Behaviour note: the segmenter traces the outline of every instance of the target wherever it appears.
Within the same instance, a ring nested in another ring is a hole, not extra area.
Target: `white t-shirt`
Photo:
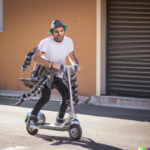
[[[49,37],[41,41],[39,45],[38,50],[42,51],[43,52],[44,52],[43,56],[48,60],[52,62],[58,63],[60,64],[64,64],[66,57],[70,52],[74,50],[74,47],[72,39],[68,37],[64,36],[64,40],[61,42],[56,42],[53,38],[53,36]]]

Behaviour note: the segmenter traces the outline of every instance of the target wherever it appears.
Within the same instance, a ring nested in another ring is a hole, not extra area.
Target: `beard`
[[[63,37],[57,37],[60,36],[59,34],[58,36],[54,36],[54,40],[57,42],[62,42],[64,38],[64,35],[61,36]]]

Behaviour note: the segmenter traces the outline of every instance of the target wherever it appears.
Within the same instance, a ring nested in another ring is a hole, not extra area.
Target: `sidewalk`
[[[114,96],[93,96],[89,97],[83,96],[78,96],[79,98],[79,104],[83,103],[88,104],[101,106],[114,107],[133,109],[150,110],[150,98],[140,98],[132,97]],[[11,90],[0,89],[0,97],[17,98],[21,95],[29,92],[29,91]],[[53,101],[60,101],[62,100],[61,95],[56,93],[52,93],[51,96],[50,100]],[[32,97],[31,100],[38,100],[40,97],[40,95],[39,95]]]
[[[150,98],[143,98],[133,97],[117,96],[108,96],[104,95],[106,96],[91,96],[91,99],[86,103],[91,104],[102,106],[113,107],[126,108],[131,109],[135,109],[150,110]]]
[[[14,90],[10,90],[0,89],[0,97],[16,98],[19,98],[20,95],[30,92],[28,91]],[[53,101],[61,101],[62,99],[61,95],[56,93],[52,93],[51,96],[50,100]],[[91,97],[82,96],[78,96],[79,98],[79,103],[86,103],[90,98]],[[38,100],[40,98],[40,94],[37,95],[31,98],[31,100]]]

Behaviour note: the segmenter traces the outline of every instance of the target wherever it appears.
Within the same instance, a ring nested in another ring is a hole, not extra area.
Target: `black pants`
[[[55,77],[54,78],[53,83],[55,86],[57,90],[58,90],[62,97],[62,101],[60,106],[60,110],[58,116],[58,117],[62,119],[63,118],[67,107],[66,100],[69,100],[70,98],[69,90],[64,84],[61,78]],[[43,89],[41,91],[41,97],[37,103],[36,104],[32,112],[32,115],[37,115],[41,108],[49,101],[51,93],[50,89],[48,88],[46,84],[45,84]]]

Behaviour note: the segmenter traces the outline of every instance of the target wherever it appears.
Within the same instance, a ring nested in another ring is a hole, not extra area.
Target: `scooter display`
[[[68,111],[69,115],[66,119],[65,118],[63,123],[55,123],[57,124],[51,123],[47,123],[45,122],[46,118],[44,114],[41,112],[39,112],[36,119],[31,114],[32,111],[27,113],[27,115],[25,119],[27,132],[31,135],[35,135],[38,131],[40,129],[45,129],[59,131],[68,131],[70,136],[73,140],[78,140],[80,139],[82,135],[82,130],[79,121],[77,119],[74,107],[73,98],[72,96],[71,81],[70,69],[72,69],[71,66],[67,66],[65,67],[66,69],[68,78],[69,88],[70,96],[70,100],[66,103],[68,103],[67,113]],[[35,123],[36,121],[36,125]]]

